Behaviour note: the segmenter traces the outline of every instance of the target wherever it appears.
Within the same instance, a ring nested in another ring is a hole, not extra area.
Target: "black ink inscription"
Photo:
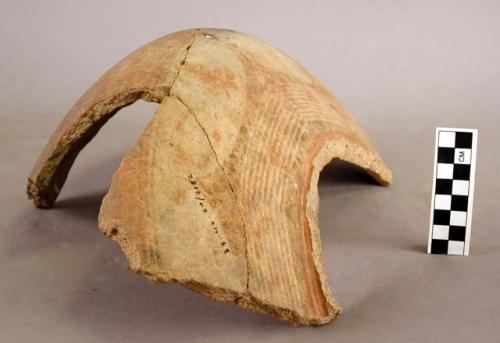
[[[220,240],[220,244],[223,249],[224,254],[228,254],[231,252],[229,248],[228,243],[223,239],[219,233],[219,229],[214,220],[211,219],[206,206],[205,207],[206,200],[202,194],[198,186],[197,187],[197,182],[192,173],[191,172],[188,176],[189,181],[193,188],[195,196],[194,195],[194,200],[198,202],[198,204],[201,208],[203,213],[206,215],[211,227],[211,229],[214,233],[218,235]]]

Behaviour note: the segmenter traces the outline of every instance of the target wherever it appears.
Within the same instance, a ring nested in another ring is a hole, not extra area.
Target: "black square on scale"
[[[447,254],[448,250],[448,241],[446,240],[433,239],[431,243],[431,253],[434,254]]]
[[[436,179],[436,194],[452,194],[452,186],[453,180],[449,179]]]
[[[450,226],[449,229],[449,240],[460,241],[461,241],[465,242],[466,228],[467,227],[459,226]]]
[[[454,164],[453,177],[453,179],[458,180],[469,180],[470,178],[470,165],[466,164]]]
[[[455,137],[455,147],[458,148],[472,148],[472,132],[456,132]]]
[[[468,205],[468,196],[458,195],[452,195],[451,200],[451,210],[456,211],[467,211]]]
[[[449,225],[450,223],[450,211],[448,210],[434,210],[434,213],[433,224],[438,225]]]
[[[439,147],[438,150],[438,163],[454,163],[455,151],[455,149],[453,148],[443,147]]]

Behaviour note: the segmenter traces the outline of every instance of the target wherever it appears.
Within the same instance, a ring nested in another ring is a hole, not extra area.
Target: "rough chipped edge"
[[[342,313],[341,306],[333,296],[329,285],[328,278],[325,268],[321,246],[320,232],[318,216],[319,214],[319,199],[318,184],[320,173],[329,162],[336,158],[356,165],[362,168],[380,184],[386,186],[392,182],[392,175],[390,171],[384,164],[377,153],[367,151],[359,145],[342,138],[336,139],[330,140],[323,144],[316,154],[312,162],[312,170],[306,205],[306,215],[309,226],[312,244],[312,256],[316,272],[318,276],[324,296],[328,306],[328,315],[323,319],[322,323],[327,323],[337,315]]]
[[[298,312],[287,308],[277,306],[257,298],[249,293],[243,293],[219,287],[215,287],[205,283],[190,279],[181,279],[173,277],[166,271],[157,269],[151,270],[145,268],[141,266],[139,254],[122,234],[120,230],[112,231],[119,226],[103,222],[99,219],[99,227],[102,233],[116,242],[120,247],[127,259],[130,270],[145,277],[152,282],[156,284],[165,283],[177,283],[193,291],[203,295],[215,301],[234,304],[244,309],[259,313],[263,313],[271,315],[294,326],[318,326],[328,323],[330,319],[326,320],[325,318],[317,319],[310,319],[302,317]]]
[[[260,313],[266,313],[274,316],[293,325],[319,325],[324,323],[305,320],[295,311],[285,308],[278,307],[257,298],[249,294],[212,286],[192,279],[181,279],[173,277],[167,271],[155,269],[151,270],[141,264],[140,254],[138,252],[123,234],[118,225],[104,221],[100,215],[99,220],[99,228],[102,233],[116,242],[120,247],[128,261],[129,269],[140,275],[145,277],[155,284],[164,283],[177,283],[189,289],[205,296],[212,300],[227,303],[232,303],[249,310]]]
[[[190,50],[200,30],[194,28],[191,38],[184,47],[184,55],[177,67],[176,71],[167,85],[161,84],[151,87],[132,88],[117,92],[106,98],[91,104],[80,116],[78,121],[64,132],[57,142],[50,155],[44,161],[37,173],[29,175],[26,191],[28,198],[32,200],[37,208],[49,208],[53,206],[66,179],[70,169],[79,152],[90,142],[104,124],[121,109],[132,104],[140,99],[151,102],[160,103],[169,95]],[[97,85],[106,72],[89,89]],[[87,93],[83,94],[76,106]],[[71,108],[70,113],[75,110]]]

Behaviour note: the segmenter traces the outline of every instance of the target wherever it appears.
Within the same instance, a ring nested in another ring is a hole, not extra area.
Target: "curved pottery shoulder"
[[[108,71],[86,92],[65,117],[49,141],[34,168],[28,183],[28,193],[38,207],[52,206],[78,153],[109,118],[121,108],[141,98],[161,104],[135,146],[124,158],[102,203],[99,218],[99,228],[119,243],[132,269],[157,282],[177,282],[218,301],[232,302],[249,309],[269,313],[294,324],[313,325],[324,324],[340,312],[340,307],[332,296],[323,265],[318,224],[318,197],[317,186],[320,170],[334,157],[358,165],[383,185],[390,183],[391,175],[365,133],[328,91],[299,65],[281,52],[250,36],[226,30],[196,29],[171,34],[150,43],[131,54]]]

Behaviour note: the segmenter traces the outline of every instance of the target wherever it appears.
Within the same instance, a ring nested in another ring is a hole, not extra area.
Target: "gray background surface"
[[[224,1],[1,1],[0,17],[0,269],[0,342],[246,342],[500,342],[500,304],[499,157],[500,101],[500,1],[314,1],[300,2],[254,1],[250,2]],[[343,305],[345,314],[321,328],[294,328],[267,315],[251,313],[232,305],[216,303],[177,285],[155,285],[129,271],[124,257],[116,244],[99,233],[96,222],[99,205],[122,156],[132,146],[157,106],[141,102],[125,109],[111,120],[78,158],[54,210],[36,210],[25,197],[25,183],[35,159],[62,116],[92,82],[109,67],[137,47],[161,35],[191,27],[224,27],[250,33],[285,51],[300,62],[330,88],[365,128],[394,172],[395,184],[387,189],[375,185],[359,171],[338,163],[330,165],[320,178],[320,223],[324,254],[332,289]],[[477,179],[471,250],[469,258],[426,255],[435,126],[471,127],[480,129]]]

